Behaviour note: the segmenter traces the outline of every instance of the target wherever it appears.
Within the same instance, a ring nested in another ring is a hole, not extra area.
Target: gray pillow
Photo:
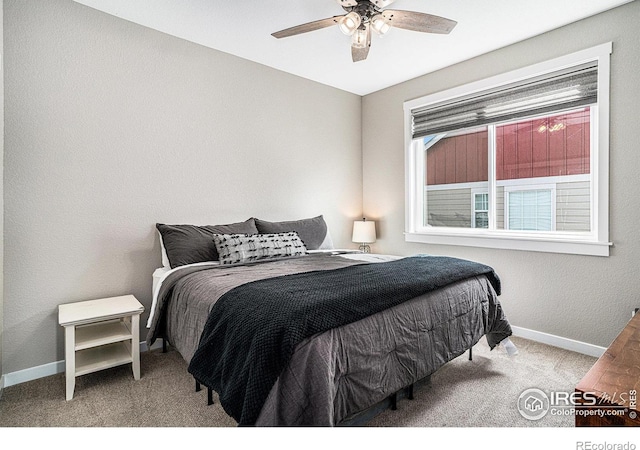
[[[290,221],[271,222],[255,218],[255,224],[260,234],[271,233],[282,233],[296,231],[308,250],[329,249],[333,249],[333,244],[325,221],[322,215],[313,218]]]
[[[156,228],[160,232],[162,239],[171,268],[193,263],[209,261],[217,261],[219,257],[213,239],[213,234],[234,234],[239,233],[254,234],[258,233],[254,219],[251,218],[244,222],[230,224],[201,226],[191,225],[178,225],[156,224]]]
[[[230,264],[237,264],[265,260],[279,259],[288,257],[299,256],[303,256],[307,254],[307,250],[296,232],[287,232],[289,233],[267,234],[214,234],[213,239],[219,255],[220,262],[225,265]]]

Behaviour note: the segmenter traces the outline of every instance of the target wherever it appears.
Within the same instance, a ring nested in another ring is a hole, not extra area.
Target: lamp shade
[[[375,221],[366,221],[364,218],[363,220],[354,222],[352,238],[352,242],[359,243],[372,243],[376,241]]]
[[[383,35],[391,28],[382,14],[377,14],[371,18],[371,26],[378,34]]]
[[[356,30],[352,36],[352,48],[365,48],[367,45],[368,31],[366,27],[361,27]]]
[[[355,11],[351,11],[339,20],[339,27],[342,32],[347,35],[353,35],[356,30],[357,30],[361,23],[361,18],[359,14]]]

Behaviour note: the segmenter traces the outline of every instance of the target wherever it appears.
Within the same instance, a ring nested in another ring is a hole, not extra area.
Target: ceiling
[[[318,82],[360,95],[364,95],[531,37],[632,1],[630,0],[397,0],[386,9],[409,10],[433,14],[457,21],[457,25],[449,35],[428,34],[393,28],[384,37],[372,36],[371,49],[367,60],[355,63],[351,61],[350,37],[343,35],[336,26],[282,39],[275,39],[270,33],[297,25],[346,13],[335,0],[74,0],[80,3],[144,26]]]

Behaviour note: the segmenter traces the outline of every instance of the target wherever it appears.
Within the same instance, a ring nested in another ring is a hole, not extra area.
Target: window
[[[472,228],[488,228],[488,193],[484,192],[479,193],[475,192],[473,195],[473,221]]]
[[[428,96],[405,103],[406,140],[406,237],[407,241],[608,256],[608,100],[610,43],[598,47],[496,77]]]
[[[510,189],[505,192],[505,229],[527,231],[551,231],[555,229],[554,206],[555,188],[545,188],[543,189]]]

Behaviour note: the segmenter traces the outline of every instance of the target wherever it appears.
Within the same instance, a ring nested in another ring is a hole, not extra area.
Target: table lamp
[[[352,238],[352,242],[356,243],[360,243],[359,250],[365,253],[370,253],[370,247],[367,243],[372,243],[376,241],[375,221],[368,221],[364,218],[360,221],[354,221],[353,231]]]

